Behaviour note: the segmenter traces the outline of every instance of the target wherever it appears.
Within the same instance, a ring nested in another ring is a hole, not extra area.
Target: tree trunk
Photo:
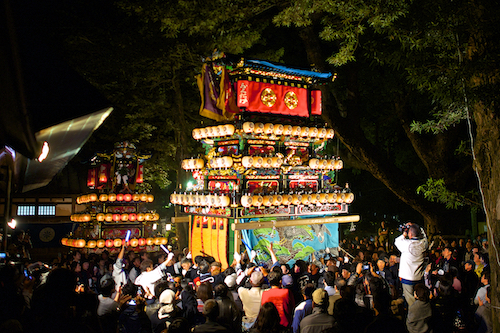
[[[500,257],[499,253],[500,245],[499,239],[500,231],[500,168],[499,164],[500,158],[500,120],[494,109],[477,102],[472,108],[474,119],[477,126],[474,146],[475,156],[474,168],[477,172],[483,197],[488,231],[489,256],[491,272],[491,279],[490,283],[491,287],[492,323],[494,332],[500,332],[500,296]]]

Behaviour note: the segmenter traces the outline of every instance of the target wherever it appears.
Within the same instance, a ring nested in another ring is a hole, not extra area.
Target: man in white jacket
[[[173,259],[173,253],[171,252],[166,260],[161,264],[154,268],[153,261],[149,259],[143,260],[141,264],[141,273],[135,280],[135,285],[141,286],[145,293],[145,298],[152,299],[155,295],[154,287],[156,282],[161,279],[168,274],[165,270],[168,262]]]
[[[416,224],[410,222],[405,225],[403,234],[395,239],[395,245],[401,253],[399,272],[399,276],[403,287],[403,295],[409,306],[410,306],[415,302],[414,293],[414,286],[418,283],[422,282],[425,268],[424,261],[424,254],[428,247],[428,240],[423,230]]]

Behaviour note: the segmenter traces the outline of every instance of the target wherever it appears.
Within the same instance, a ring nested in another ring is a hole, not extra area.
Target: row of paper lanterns
[[[91,240],[87,241],[82,239],[61,238],[61,244],[65,246],[80,248],[105,248],[121,247],[124,243],[126,241],[119,238],[111,239],[105,239]],[[166,245],[168,242],[167,238],[163,237],[159,237],[153,238],[138,238],[130,239],[127,245],[132,247],[143,246],[162,245]]]
[[[354,193],[315,193],[313,194],[299,194],[277,195],[262,196],[260,195],[245,195],[241,197],[241,205],[244,207],[277,206],[300,205],[344,203],[351,203],[354,199]]]
[[[281,136],[281,135],[297,137],[301,137],[305,139],[317,139],[332,139],[334,136],[334,130],[332,129],[312,127],[305,127],[288,125],[267,123],[266,124],[262,123],[245,122],[242,127],[244,133],[249,134],[261,134]]]
[[[343,161],[339,159],[318,159],[314,158],[309,160],[309,167],[312,169],[322,169],[335,170],[339,170],[343,168]]]
[[[158,213],[100,213],[96,214],[84,213],[82,214],[72,214],[70,217],[71,221],[76,222],[89,222],[95,219],[100,222],[126,222],[131,221],[129,222],[140,221],[138,222],[147,221],[157,221],[160,217]]]
[[[334,136],[334,130],[325,128],[294,126],[290,125],[267,123],[262,123],[244,122],[242,128],[243,132],[247,134],[260,134],[280,136],[282,135],[289,136],[300,137],[306,139],[332,139]],[[229,137],[235,133],[235,129],[234,125],[229,124],[213,126],[202,128],[196,128],[191,132],[194,139],[199,140],[208,138]]]
[[[235,131],[234,125],[230,124],[223,125],[213,126],[202,128],[196,128],[192,131],[192,135],[194,139],[198,140],[208,138],[224,137],[233,135]]]
[[[94,193],[89,194],[77,197],[77,203],[82,204],[92,202],[116,202],[114,201],[123,202],[148,202],[150,203],[154,201],[154,196],[151,194],[121,194],[123,193],[116,194],[112,193],[108,195],[108,194],[99,194]]]
[[[243,207],[277,206],[288,205],[305,205],[316,204],[339,203],[351,203],[354,199],[354,193],[315,193],[313,194],[297,194],[279,195],[281,194],[263,196],[259,195],[245,195],[241,197],[240,202]],[[170,202],[177,205],[190,206],[227,207],[230,205],[230,199],[228,196],[220,195],[181,194],[173,193],[170,198]]]

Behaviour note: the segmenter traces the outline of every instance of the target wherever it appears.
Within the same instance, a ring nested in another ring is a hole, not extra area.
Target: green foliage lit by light
[[[422,194],[429,200],[434,202],[438,202],[443,204],[449,209],[457,209],[460,207],[469,206],[475,209],[480,207],[481,203],[476,200],[477,195],[477,191],[471,191],[464,194],[452,191],[447,188],[445,183],[443,179],[438,179],[436,180],[431,178],[427,180],[427,182],[417,188],[417,193]]]

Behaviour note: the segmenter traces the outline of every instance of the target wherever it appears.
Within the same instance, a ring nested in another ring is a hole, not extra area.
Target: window
[[[40,216],[44,216],[55,215],[56,211],[56,209],[55,205],[44,205],[38,207],[38,215]]]
[[[35,206],[33,205],[19,205],[17,208],[17,215],[20,216],[34,216],[35,214]]]

